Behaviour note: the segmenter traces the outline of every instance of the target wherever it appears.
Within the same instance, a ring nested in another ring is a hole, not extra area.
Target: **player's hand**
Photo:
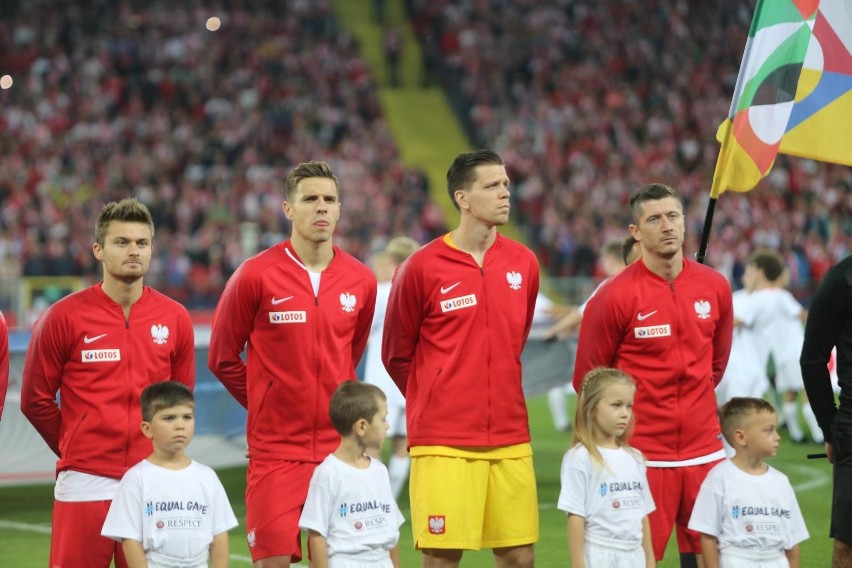
[[[827,458],[830,463],[834,464],[834,460],[833,449],[832,444],[828,442],[825,442],[825,451]]]

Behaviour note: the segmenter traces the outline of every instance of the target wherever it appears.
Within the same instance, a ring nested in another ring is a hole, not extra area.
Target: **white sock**
[[[554,426],[557,431],[562,431],[567,430],[570,425],[570,421],[567,412],[567,397],[564,386],[558,386],[550,389],[547,394],[548,403]]]
[[[398,501],[401,492],[408,478],[410,466],[410,458],[407,456],[398,456],[392,455],[389,460],[388,469],[391,487],[395,499]]]
[[[787,428],[793,441],[801,441],[804,437],[804,433],[799,422],[797,414],[797,403],[793,401],[791,402],[783,402],[782,406],[782,410]]]
[[[824,443],[824,438],[822,431],[817,422],[814,412],[809,403],[804,405],[802,409],[804,418],[811,434],[811,438],[815,443],[820,444]]]

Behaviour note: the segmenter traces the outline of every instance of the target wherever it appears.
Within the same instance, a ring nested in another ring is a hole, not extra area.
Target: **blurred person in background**
[[[408,454],[405,406],[405,399],[385,369],[381,359],[381,349],[386,311],[391,285],[392,278],[397,267],[419,248],[417,241],[405,236],[392,238],[381,253],[375,256],[373,269],[378,281],[376,305],[365,358],[364,380],[379,387],[386,394],[388,411],[387,421],[389,425],[387,435],[391,442],[391,452],[388,464],[388,470],[393,495],[397,501],[407,480],[410,467],[410,458]],[[373,457],[381,459],[380,452],[375,452]]]
[[[0,312],[0,418],[1,420],[4,407],[9,381],[10,360],[9,351],[8,331],[7,324],[2,312]]]

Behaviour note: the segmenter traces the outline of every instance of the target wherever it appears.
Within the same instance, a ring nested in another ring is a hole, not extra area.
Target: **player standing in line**
[[[385,367],[406,398],[409,442],[412,459],[410,489],[414,545],[423,552],[423,567],[457,567],[465,550],[492,548],[499,568],[528,568],[534,566],[533,543],[538,540],[538,508],[526,405],[522,388],[521,354],[531,326],[539,285],[539,265],[531,250],[499,234],[496,229],[510,220],[509,179],[500,156],[487,149],[457,155],[447,173],[448,191],[461,216],[458,228],[422,247],[399,267],[392,285],[386,320],[382,354]]]
[[[646,466],[641,454],[627,443],[635,423],[632,410],[636,386],[630,376],[616,369],[598,368],[589,372],[584,379],[575,414],[574,446],[564,455],[561,470],[561,488],[557,508],[568,514],[568,538],[572,567],[577,568],[592,568],[606,566],[624,568],[643,568],[655,565],[648,516],[655,508],[646,477]]]
[[[194,330],[186,308],[142,283],[152,257],[153,221],[147,208],[133,197],[105,205],[97,219],[93,253],[103,267],[103,282],[67,296],[53,304],[36,323],[25,358],[21,396],[21,410],[59,458],[52,523],[50,565],[65,568],[107,568],[114,557],[117,568],[127,567],[121,547],[113,540],[101,536],[101,528],[122,475],[150,453],[150,444],[139,429],[141,414],[138,402],[142,390],[152,383],[169,379],[179,381],[192,388],[195,380]]]
[[[389,436],[391,440],[391,453],[388,465],[388,470],[394,497],[397,501],[408,478],[410,466],[410,458],[408,454],[405,406],[405,399],[385,369],[381,360],[381,349],[385,316],[391,285],[391,279],[397,267],[419,248],[419,244],[411,238],[402,236],[391,239],[384,250],[374,258],[374,271],[378,281],[375,311],[365,357],[364,381],[379,387],[387,397]],[[368,451],[371,456],[380,459],[381,448]]]
[[[246,497],[246,528],[249,547],[256,568],[286,568],[301,558],[301,540],[298,522],[313,470],[336,446],[339,439],[328,417],[328,402],[340,382],[356,379],[355,368],[365,349],[375,306],[376,280],[370,270],[358,260],[333,245],[332,236],[341,211],[339,182],[327,163],[314,161],[297,165],[287,176],[283,211],[292,224],[291,238],[244,261],[228,282],[213,316],[208,366],[240,404],[248,409],[247,432],[249,451]],[[245,349],[246,361],[240,357]]]
[[[683,205],[675,190],[662,184],[649,184],[635,191],[630,200],[633,220],[629,231],[640,243],[642,258],[627,267],[591,298],[582,321],[574,372],[574,386],[578,390],[586,373],[597,366],[617,367],[632,376],[638,385],[635,400],[636,429],[631,442],[648,459],[648,479],[657,508],[649,517],[656,559],[661,561],[674,525],[677,529],[682,566],[695,566],[700,552],[700,536],[687,528],[694,500],[707,471],[726,456],[722,447],[714,389],[723,376],[731,345],[733,321],[731,290],[726,278],[712,269],[683,257],[684,225]]]

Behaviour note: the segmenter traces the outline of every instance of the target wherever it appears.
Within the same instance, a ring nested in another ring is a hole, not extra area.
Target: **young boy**
[[[312,568],[399,568],[397,541],[404,519],[393,498],[387,469],[379,460],[368,457],[367,450],[381,448],[388,429],[386,396],[376,385],[360,382],[346,381],[337,388],[330,401],[329,415],[332,423],[341,436],[340,445],[314,471],[299,526],[309,532],[308,544]]]
[[[763,462],[765,458],[776,455],[780,438],[777,429],[777,416],[771,404],[763,399],[742,397],[734,397],[720,408],[720,418],[723,435],[736,452],[733,457],[717,465],[709,472],[700,489],[688,527],[701,533],[701,546],[705,568],[799,568],[799,544],[809,536],[793,490],[786,476]]]
[[[208,567],[208,557],[213,568],[227,568],[229,555],[228,531],[238,524],[223,487],[212,469],[193,460],[184,453],[194,434],[194,396],[187,387],[175,381],[166,381],[153,384],[144,389],[141,396],[142,417],[141,430],[153,443],[153,451],[150,456],[133,467],[125,474],[113,499],[102,530],[102,535],[121,542],[129,568],[154,568],[178,566],[189,568]]]

